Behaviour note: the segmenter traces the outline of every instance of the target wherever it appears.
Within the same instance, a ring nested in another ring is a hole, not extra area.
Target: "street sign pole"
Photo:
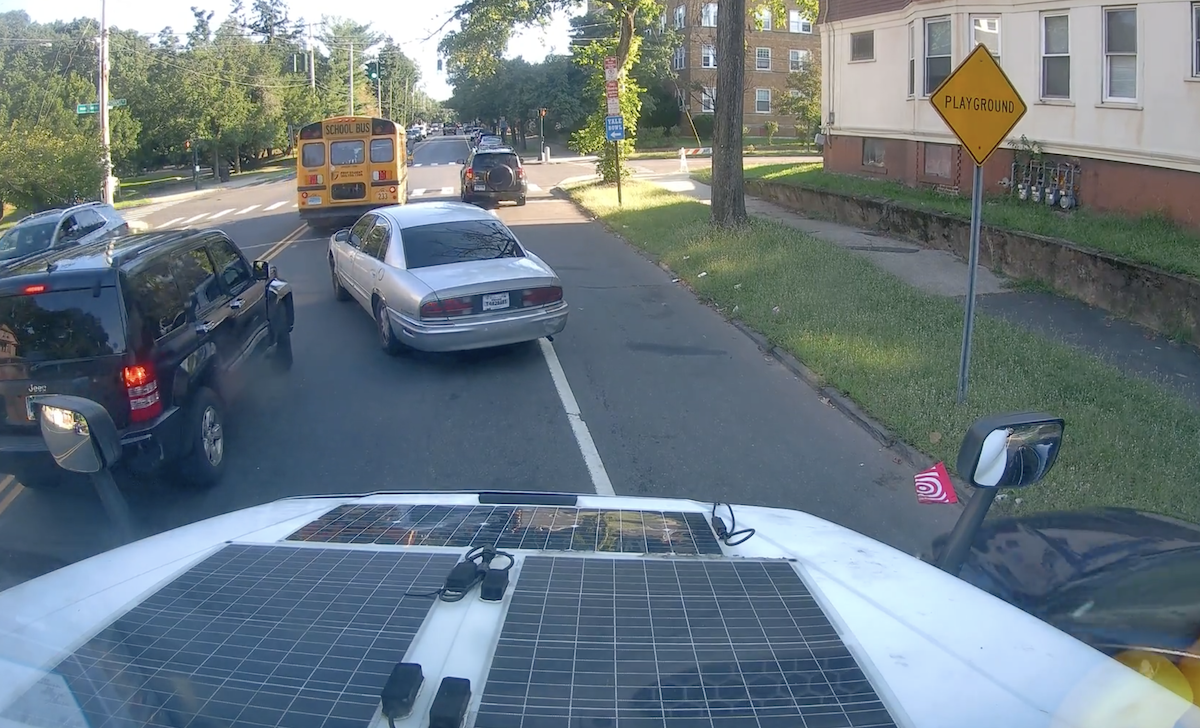
[[[958,139],[974,162],[973,168],[967,289],[957,391],[957,403],[963,404],[967,397],[976,299],[977,271],[979,264],[984,177],[983,166],[987,160],[1009,135],[1027,111],[1026,105],[987,47],[981,42],[938,87],[930,96],[930,104]]]
[[[622,196],[622,189],[619,141],[614,141],[614,159],[616,163],[616,182],[618,205],[619,207],[623,205]]]
[[[621,163],[620,158],[620,141],[625,138],[624,121],[619,104],[619,81],[618,58],[610,56],[605,58],[604,63],[606,98],[606,119],[605,126],[606,138],[613,143],[613,156],[617,190],[618,206],[622,206]]]

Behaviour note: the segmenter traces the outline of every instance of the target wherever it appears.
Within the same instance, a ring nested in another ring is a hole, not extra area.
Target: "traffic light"
[[[545,117],[547,112],[547,108],[540,108],[539,110],[539,114],[541,117]]]
[[[373,61],[366,64],[366,74],[369,79],[374,80],[378,80],[379,76],[379,62]]]
[[[189,151],[191,148],[191,140],[189,139],[190,140],[185,140],[185,151]]]

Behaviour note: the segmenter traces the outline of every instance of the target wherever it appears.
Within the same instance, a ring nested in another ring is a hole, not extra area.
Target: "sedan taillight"
[[[527,307],[534,306],[542,306],[561,301],[563,298],[563,291],[561,287],[555,286],[550,286],[531,289],[528,289],[523,292],[523,306]]]
[[[465,315],[471,313],[473,309],[473,301],[469,298],[449,298],[449,299],[430,301],[421,306],[420,311],[421,318],[442,318]]]

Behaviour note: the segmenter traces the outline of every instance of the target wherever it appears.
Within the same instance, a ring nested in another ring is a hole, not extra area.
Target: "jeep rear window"
[[[515,154],[480,154],[475,157],[473,164],[474,170],[484,170],[491,169],[498,166],[507,165],[516,170],[519,166],[519,160]]]
[[[108,287],[54,291],[31,295],[12,295],[0,297],[0,363],[61,361],[125,353],[126,341],[118,294],[116,287]]]

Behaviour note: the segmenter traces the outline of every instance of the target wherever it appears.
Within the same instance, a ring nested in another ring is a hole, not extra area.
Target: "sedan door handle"
[[[206,334],[211,332],[215,328],[217,324],[211,321],[207,321],[196,324],[195,330],[199,334]]]
[[[244,298],[237,298],[230,301],[229,305],[231,309],[240,309],[244,304]]]

